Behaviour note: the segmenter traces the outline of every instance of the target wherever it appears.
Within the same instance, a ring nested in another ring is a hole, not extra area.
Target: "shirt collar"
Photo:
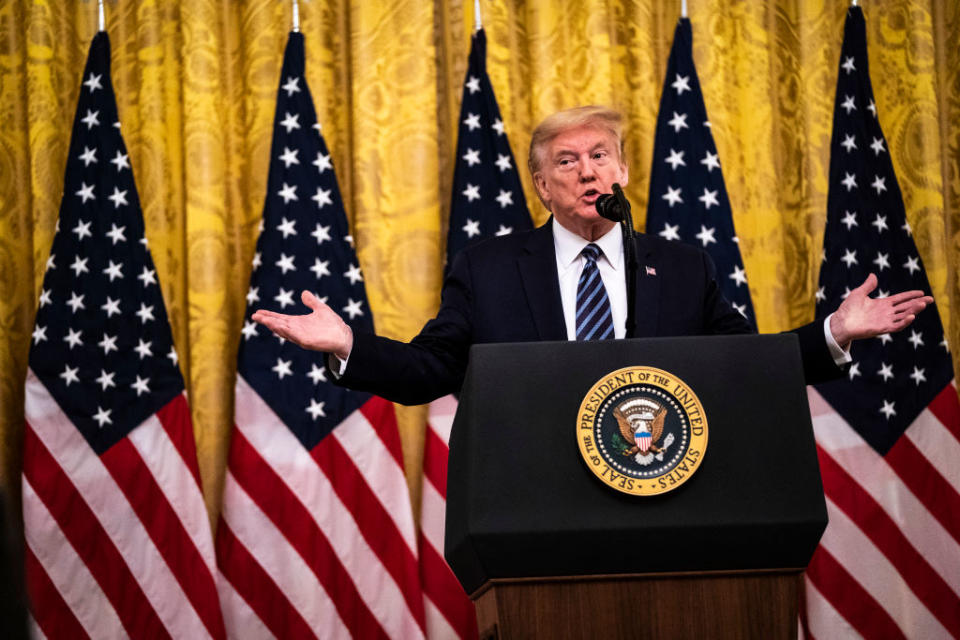
[[[552,228],[558,264],[565,269],[570,267],[579,258],[582,251],[590,242],[559,224],[554,217],[552,221]],[[623,262],[623,245],[622,232],[618,223],[609,231],[594,242],[600,249],[614,270],[619,271]]]

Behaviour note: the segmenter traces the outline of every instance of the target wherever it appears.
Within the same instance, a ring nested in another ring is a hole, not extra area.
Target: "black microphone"
[[[601,194],[595,202],[595,206],[599,215],[609,220],[616,222],[620,222],[623,218],[623,212],[617,201],[616,196],[612,194]]]
[[[599,215],[609,220],[616,222],[622,222],[627,216],[624,210],[624,206],[629,210],[630,204],[623,195],[622,191],[619,184],[613,184],[613,194],[601,194],[595,202],[595,207]]]

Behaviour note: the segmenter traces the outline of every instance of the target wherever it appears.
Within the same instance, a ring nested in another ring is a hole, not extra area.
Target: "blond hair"
[[[608,132],[613,135],[617,142],[621,161],[623,156],[623,141],[622,137],[623,125],[622,115],[617,111],[608,107],[596,105],[587,105],[563,110],[546,117],[536,128],[532,134],[528,158],[528,167],[533,177],[541,169],[543,162],[543,154],[547,145],[560,134],[571,129],[587,126],[595,127]]]

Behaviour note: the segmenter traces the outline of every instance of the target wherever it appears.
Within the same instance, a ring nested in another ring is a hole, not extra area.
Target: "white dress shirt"
[[[576,302],[579,279],[587,259],[580,253],[591,242],[565,228],[554,219],[552,225],[562,306],[569,341],[576,339]],[[627,309],[627,303],[622,232],[619,225],[615,225],[611,230],[594,242],[601,250],[601,254],[596,263],[609,299],[615,338],[624,338]]]

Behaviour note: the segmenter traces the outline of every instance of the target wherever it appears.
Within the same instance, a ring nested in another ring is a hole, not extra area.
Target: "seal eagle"
[[[635,444],[624,453],[625,456],[631,456],[639,452],[645,455],[649,451],[658,454],[661,450],[657,445],[663,434],[664,423],[667,411],[666,407],[660,406],[653,415],[651,421],[635,420],[644,426],[648,424],[651,436],[649,449],[641,451],[639,445]],[[636,441],[635,436],[636,429],[627,415],[632,413],[632,417],[640,418],[636,413],[632,412],[629,407],[625,407],[630,401],[615,408],[613,414],[617,421],[622,436],[628,443]]]

